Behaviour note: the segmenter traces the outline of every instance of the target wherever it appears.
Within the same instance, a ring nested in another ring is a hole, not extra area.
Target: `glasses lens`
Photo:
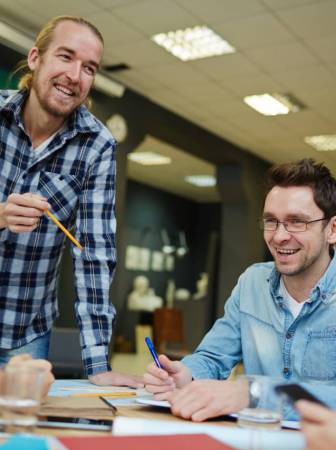
[[[260,222],[261,228],[264,230],[269,231],[273,231],[277,229],[278,221],[275,219],[262,219]]]
[[[305,231],[307,226],[305,221],[295,220],[291,221],[289,221],[285,223],[285,228],[286,226],[287,231],[292,232],[300,232]]]

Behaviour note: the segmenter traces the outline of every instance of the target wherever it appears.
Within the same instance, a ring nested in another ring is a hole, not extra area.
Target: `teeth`
[[[283,249],[277,249],[277,252],[281,254],[293,254],[297,252],[297,250]]]
[[[65,94],[71,96],[73,95],[73,92],[70,90],[62,86],[55,85],[56,89]]]

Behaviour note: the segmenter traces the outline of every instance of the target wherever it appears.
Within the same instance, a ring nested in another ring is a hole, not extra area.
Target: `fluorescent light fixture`
[[[268,116],[282,115],[294,112],[298,112],[299,110],[303,109],[304,106],[289,94],[280,94],[276,93],[270,94],[267,93],[259,95],[253,95],[244,97],[244,102],[261,114]]]
[[[304,140],[306,143],[312,146],[318,151],[335,151],[336,149],[336,135],[320,135],[316,136],[313,136],[305,137]]]
[[[166,33],[160,33],[152,36],[151,39],[156,43],[178,58],[184,61],[192,60],[221,55],[235,52],[235,48],[209,28],[205,26],[196,26],[184,30],[170,31]]]
[[[144,165],[159,165],[170,164],[171,162],[171,158],[152,152],[136,152],[134,153],[129,153],[128,155],[128,159],[139,164]]]
[[[187,176],[183,179],[187,182],[196,186],[201,187],[212,187],[216,185],[216,177],[209,175],[195,175],[191,176]]]
[[[27,53],[34,45],[34,40],[15,28],[1,21],[0,22],[0,41],[7,45],[11,48],[23,54],[27,54]],[[123,85],[105,76],[100,73],[97,73],[95,78],[94,87],[105,94],[114,97],[120,97],[124,94],[125,88]]]

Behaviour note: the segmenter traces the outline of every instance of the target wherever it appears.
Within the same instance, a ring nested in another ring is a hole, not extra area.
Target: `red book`
[[[161,450],[234,450],[233,448],[205,434],[190,434],[180,435],[142,436],[108,436],[96,437],[92,436],[86,437],[66,437],[58,438],[67,449],[72,450]]]

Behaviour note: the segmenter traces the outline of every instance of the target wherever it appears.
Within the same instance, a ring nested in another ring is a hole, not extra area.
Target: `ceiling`
[[[336,152],[318,152],[303,141],[305,136],[324,134],[336,134],[336,0],[71,0],[14,0],[0,0],[0,16],[9,23],[32,35],[52,16],[62,14],[80,15],[90,20],[99,28],[105,38],[105,53],[103,63],[107,65],[125,63],[130,69],[112,74],[114,78],[152,100],[215,134],[228,140],[270,162],[282,162],[303,157],[312,157],[325,162],[336,173]],[[149,39],[155,33],[201,25],[209,26],[237,49],[236,53],[186,62],[181,62]],[[243,103],[243,96],[265,92],[291,93],[307,106],[305,110],[285,116],[264,117]]]
[[[157,166],[147,166],[141,165],[129,160],[127,172],[129,178],[169,192],[177,195],[181,195],[196,202],[220,202],[220,196],[215,186],[202,188],[186,182],[185,177],[189,175],[203,175],[216,176],[216,170],[215,166],[206,161],[196,157],[151,136],[147,136],[135,152],[154,152],[170,158],[173,164],[160,166],[162,170],[157,170]]]

